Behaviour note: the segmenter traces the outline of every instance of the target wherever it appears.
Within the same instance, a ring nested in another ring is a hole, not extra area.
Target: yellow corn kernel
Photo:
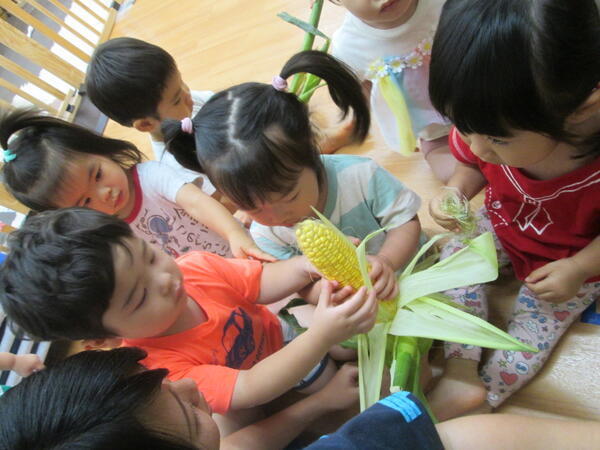
[[[308,258],[318,271],[322,273],[326,278],[337,281],[343,286],[348,285],[358,290],[364,284],[360,273],[357,256],[353,245],[329,227],[321,222],[309,219],[302,222],[296,230],[296,237],[301,251]]]
[[[296,231],[296,236],[299,247],[302,252],[316,268],[320,272],[328,279],[337,281],[342,286],[350,286],[357,290],[364,285],[360,271],[358,259],[354,245],[332,226],[316,220],[309,219],[300,223]],[[392,320],[396,312],[396,301],[380,301],[377,318],[377,322],[386,322]]]

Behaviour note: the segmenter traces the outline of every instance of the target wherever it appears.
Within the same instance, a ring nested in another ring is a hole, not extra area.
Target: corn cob
[[[337,281],[342,286],[350,286],[357,290],[365,284],[360,271],[356,249],[349,239],[333,226],[316,220],[309,219],[300,223],[296,231],[296,237],[300,249],[317,269],[328,279]],[[396,311],[396,301],[380,301],[377,318],[378,322],[392,321]]]

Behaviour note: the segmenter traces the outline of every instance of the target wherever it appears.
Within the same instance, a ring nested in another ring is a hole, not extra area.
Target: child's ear
[[[144,132],[149,132],[151,133],[160,130],[160,121],[151,117],[144,117],[146,118],[137,119],[132,123],[133,127],[139,131]]]
[[[600,89],[597,88],[593,90],[584,103],[577,108],[567,119],[567,122],[573,124],[578,124],[584,122],[589,119],[600,111]]]
[[[121,346],[122,342],[122,338],[104,338],[102,339],[87,339],[83,341],[83,345],[86,350],[91,350],[112,348],[116,348]]]

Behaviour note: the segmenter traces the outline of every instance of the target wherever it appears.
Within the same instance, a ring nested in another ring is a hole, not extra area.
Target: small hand
[[[35,372],[42,370],[45,366],[37,354],[24,354],[22,355],[15,355],[15,361],[12,369],[16,372],[21,376],[25,377],[30,375]]]
[[[525,279],[526,285],[539,299],[552,303],[558,303],[566,301],[574,297],[580,289],[587,276],[573,258],[564,258],[547,264],[535,270]]]
[[[430,200],[429,207],[429,211],[430,215],[435,222],[444,228],[448,230],[456,233],[460,232],[460,225],[454,218],[450,217],[443,212],[442,208],[442,204],[443,200],[447,197],[448,193],[448,188],[443,189]]]
[[[369,291],[364,287],[343,299],[341,303],[336,304],[332,294],[333,284],[322,279],[319,300],[314,315],[312,329],[322,335],[322,339],[332,345],[337,344],[357,334],[368,332],[375,323],[378,305],[374,290]]]
[[[352,363],[346,363],[338,369],[336,374],[321,390],[314,394],[319,397],[322,404],[329,406],[332,411],[337,411],[347,409],[357,404],[359,398],[358,375],[358,367]]]
[[[376,293],[378,299],[382,300],[395,298],[398,294],[399,290],[397,279],[393,268],[388,260],[381,255],[366,255],[371,267],[369,274],[370,278],[373,284],[373,288]]]
[[[249,235],[240,228],[240,232],[236,232],[233,236],[229,236],[229,241],[232,253],[233,253],[234,257],[239,258],[247,259],[251,258],[267,262],[273,262],[277,260],[276,258],[260,249]]]

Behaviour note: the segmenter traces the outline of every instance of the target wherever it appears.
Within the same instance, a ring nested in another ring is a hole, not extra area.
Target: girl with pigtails
[[[392,175],[369,158],[347,155],[320,155],[307,106],[287,90],[287,80],[297,73],[311,73],[323,79],[327,84],[330,96],[341,112],[342,120],[351,110],[355,124],[352,137],[355,142],[363,142],[369,130],[370,114],[359,81],[350,69],[332,56],[318,51],[306,51],[293,55],[271,83],[243,83],[215,94],[187,125],[171,120],[164,121],[162,127],[168,149],[184,167],[206,174],[214,185],[252,218],[251,234],[260,248],[280,259],[286,259],[299,254],[293,227],[304,219],[315,216],[311,206],[322,213],[346,234],[362,239],[375,230],[386,227],[386,232],[369,241],[367,250],[370,256],[371,276],[378,299],[394,298],[398,290],[395,272],[408,262],[420,246],[421,230],[417,214],[421,199]],[[307,301],[313,302],[315,286],[303,293]]]

